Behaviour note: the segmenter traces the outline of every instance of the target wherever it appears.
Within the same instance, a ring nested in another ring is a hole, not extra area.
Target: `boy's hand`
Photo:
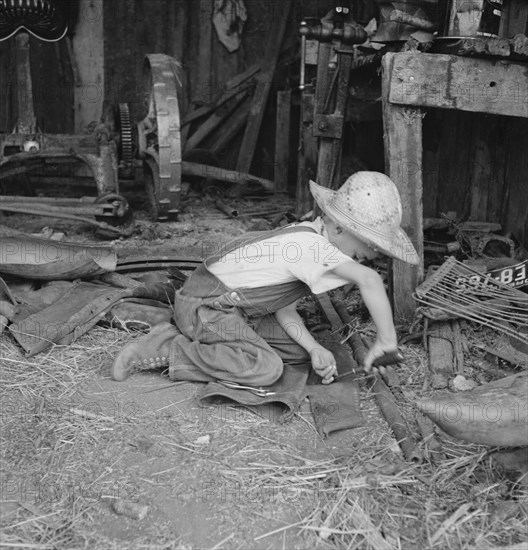
[[[324,347],[319,345],[313,348],[310,353],[312,365],[317,374],[323,378],[322,383],[327,384],[331,383],[334,379],[334,377],[337,373],[336,361],[332,353]]]
[[[373,362],[377,359],[381,357],[386,353],[391,352],[398,352],[397,345],[396,343],[392,344],[384,344],[378,341],[376,341],[370,349],[367,354],[363,365],[364,369],[367,373],[373,372],[374,373],[380,372],[381,374],[385,374],[385,366],[373,366]]]

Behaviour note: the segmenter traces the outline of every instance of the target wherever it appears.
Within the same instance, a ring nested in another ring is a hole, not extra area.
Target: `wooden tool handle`
[[[375,359],[372,364],[374,367],[390,365],[398,363],[403,362],[404,358],[402,354],[397,350],[389,352],[385,352],[382,356]]]

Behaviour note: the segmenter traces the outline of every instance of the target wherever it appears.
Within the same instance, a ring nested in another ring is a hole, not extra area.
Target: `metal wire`
[[[528,326],[528,296],[520,291],[492,278],[488,275],[474,270],[451,257],[436,272],[417,288],[414,296],[417,301],[437,309],[474,321],[508,335],[523,342],[527,341],[527,334],[520,334],[520,328]]]

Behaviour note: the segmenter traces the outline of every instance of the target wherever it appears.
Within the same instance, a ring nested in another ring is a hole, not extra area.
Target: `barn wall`
[[[430,110],[423,120],[424,174],[424,216],[437,218],[441,213],[456,212],[459,218],[501,223],[506,231],[512,231],[520,241],[527,244],[528,236],[527,216],[528,194],[526,188],[528,169],[528,131],[528,121],[519,118],[442,110]]]

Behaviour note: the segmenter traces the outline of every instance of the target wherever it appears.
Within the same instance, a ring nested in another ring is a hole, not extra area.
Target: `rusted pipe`
[[[215,201],[215,206],[220,210],[230,217],[234,218],[239,216],[238,215],[238,211],[232,207],[224,203],[221,199],[217,198]]]
[[[406,460],[418,463],[423,462],[423,455],[415,440],[408,430],[404,420],[395,401],[395,398],[391,391],[383,381],[379,374],[372,375],[373,381],[371,385],[371,389],[375,397],[379,407],[385,419],[389,425],[401,449]],[[361,366],[363,365],[368,351],[361,338],[360,334],[356,332],[351,337],[348,342],[352,349],[357,363]],[[333,303],[335,309],[344,324],[350,323],[350,317],[344,308],[337,304]]]

